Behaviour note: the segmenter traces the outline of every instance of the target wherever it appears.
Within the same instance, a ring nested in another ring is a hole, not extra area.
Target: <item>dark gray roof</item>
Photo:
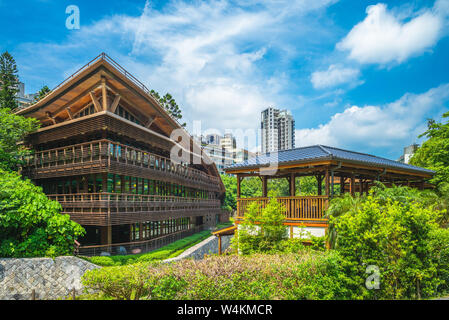
[[[435,172],[434,171],[396,161],[367,154],[345,150],[328,146],[318,145],[303,147],[264,154],[251,158],[243,162],[235,164],[224,169],[226,170],[235,169],[247,169],[267,166],[271,163],[277,163],[281,164],[306,162],[318,160],[337,160],[358,163],[376,167],[402,169],[408,171],[432,174]]]

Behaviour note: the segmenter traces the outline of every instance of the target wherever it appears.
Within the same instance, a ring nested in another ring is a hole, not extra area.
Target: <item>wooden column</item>
[[[268,176],[264,175],[262,177],[262,197],[267,197],[267,177]]]
[[[237,181],[237,198],[240,198],[240,193],[241,189],[240,188],[240,184],[241,178],[239,174],[236,175]]]
[[[330,181],[329,170],[330,169],[326,168],[325,173],[325,188],[326,196],[329,197],[330,195]]]
[[[240,203],[239,199],[241,195],[241,191],[240,186],[241,178],[239,174],[236,175],[237,181],[237,196],[236,194],[237,200],[237,216],[240,216]]]
[[[317,181],[317,189],[318,187],[317,191],[318,195],[322,195],[322,179],[321,175],[317,175],[316,177]]]
[[[218,235],[218,254],[221,255],[222,253],[222,246],[221,235]]]
[[[295,178],[295,174],[293,173],[291,173],[290,178],[290,196],[295,196],[296,194]]]
[[[350,178],[350,189],[349,187],[351,195],[354,196],[355,192],[355,178],[353,174],[352,174]]]
[[[103,75],[101,78],[102,100],[102,107],[103,111],[106,111],[108,109],[107,104],[107,94],[106,83],[106,79]]]
[[[342,176],[340,176],[340,194],[344,194],[345,190],[345,180],[346,178]]]

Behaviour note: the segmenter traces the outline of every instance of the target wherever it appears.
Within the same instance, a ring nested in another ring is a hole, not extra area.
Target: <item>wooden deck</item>
[[[316,222],[318,223],[327,224],[327,219],[324,218],[324,211],[328,205],[328,196],[292,196],[290,197],[278,197],[277,199],[285,208],[285,213],[286,221],[309,222]],[[257,202],[259,205],[259,211],[266,206],[269,201],[269,197],[256,197],[252,198],[237,198],[237,218],[243,218],[246,210],[250,203]]]

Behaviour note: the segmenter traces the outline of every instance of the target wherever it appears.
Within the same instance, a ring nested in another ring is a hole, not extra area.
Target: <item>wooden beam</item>
[[[90,94],[90,95],[95,108],[97,112],[100,112],[102,108],[98,100],[93,91],[92,91],[88,93]]]
[[[46,111],[48,112],[46,112],[47,118],[51,120],[53,124],[56,124],[56,120],[55,119],[50,112]]]
[[[150,128],[150,127],[156,119],[158,117],[156,116],[152,117],[149,117],[149,118],[146,124],[145,125],[146,128]]]
[[[67,107],[66,110],[70,120],[74,119],[73,113],[71,112],[70,107]]]
[[[115,94],[115,96],[114,100],[111,105],[110,107],[110,111],[113,113],[115,113],[116,110],[120,101],[121,97],[119,94]]]
[[[102,98],[102,110],[108,110],[107,101],[107,96],[106,83],[106,79],[103,75],[101,78],[101,82]]]

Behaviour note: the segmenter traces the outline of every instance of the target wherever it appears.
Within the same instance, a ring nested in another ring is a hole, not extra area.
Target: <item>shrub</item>
[[[133,255],[98,256],[90,257],[83,257],[87,260],[95,264],[102,266],[118,266],[131,264],[145,262],[157,261],[175,257],[180,254],[188,248],[202,241],[211,235],[210,231],[205,230],[174,242],[151,252]]]
[[[287,230],[283,223],[284,223],[285,215],[284,216],[285,209],[282,204],[278,202],[276,198],[271,198],[265,208],[261,209],[257,202],[251,202],[245,214],[245,218],[241,224],[232,241],[232,248],[243,254],[249,254],[257,252],[267,252],[275,250],[278,246],[279,242],[287,237]]]
[[[353,289],[354,297],[369,298],[387,298],[391,299],[428,297],[434,295],[442,281],[438,275],[437,268],[443,265],[437,263],[433,255],[435,252],[434,247],[437,242],[443,246],[443,231],[438,235],[439,226],[437,222],[442,212],[434,209],[434,206],[419,200],[418,193],[405,187],[385,188],[372,189],[369,196],[355,203],[356,205],[347,207],[347,212],[330,218],[330,224],[336,232],[335,247],[341,255],[346,274],[353,280]],[[363,283],[367,277],[366,269],[370,264],[378,267],[380,271],[381,283],[380,290],[367,290]]]
[[[348,281],[342,272],[340,256],[335,252],[317,252],[308,250],[297,254],[276,254],[272,255],[260,254],[245,256],[234,255],[222,256],[210,256],[202,260],[197,261],[188,259],[171,264],[141,264],[123,267],[111,267],[89,271],[83,276],[83,284],[90,290],[99,290],[101,295],[118,299],[193,299],[197,300],[220,299],[238,300],[243,299],[342,299],[348,297],[347,285]]]
[[[30,257],[68,255],[73,253],[74,240],[83,235],[85,231],[80,225],[71,220],[68,215],[60,214],[61,208],[60,203],[48,199],[40,187],[35,186],[28,180],[22,180],[18,174],[0,170],[0,257]]]

